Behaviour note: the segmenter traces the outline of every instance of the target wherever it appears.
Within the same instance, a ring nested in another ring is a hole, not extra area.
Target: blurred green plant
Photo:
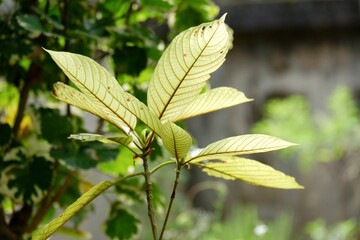
[[[322,162],[329,162],[344,159],[349,155],[358,151],[360,143],[360,117],[358,109],[349,89],[343,86],[339,86],[333,92],[328,101],[328,108],[326,112],[313,112],[307,100],[301,96],[293,96],[283,99],[271,99],[265,106],[263,119],[255,124],[252,130],[255,133],[261,132],[274,135],[291,140],[296,140],[301,146],[301,148],[291,149],[287,149],[279,153],[286,157],[295,156],[299,161],[299,163],[303,170],[309,170],[315,163]]]
[[[353,193],[352,197],[343,203],[345,208],[351,206],[356,210],[359,202],[358,185],[360,173],[360,162],[358,157],[360,146],[360,113],[356,102],[350,89],[344,86],[337,86],[328,98],[327,107],[326,111],[315,111],[311,109],[309,101],[305,97],[299,96],[293,96],[283,99],[272,99],[264,106],[264,115],[262,120],[255,124],[253,132],[263,132],[292,140],[296,139],[301,147],[294,149],[286,149],[280,153],[287,158],[295,158],[303,171],[306,173],[312,170],[315,164],[323,163],[338,162],[341,169],[337,168],[336,172],[338,181],[343,181],[347,191]],[[360,230],[358,220],[351,219],[340,222],[332,226],[327,226],[324,219],[320,219],[307,224],[304,235],[314,240],[327,239],[357,239]]]
[[[350,219],[342,221],[333,225],[329,226],[326,223],[323,219],[319,219],[306,224],[305,231],[308,237],[309,236],[311,240],[353,240],[357,239],[358,233],[359,235],[360,229],[358,223],[355,219]]]
[[[273,240],[286,240],[291,239],[292,229],[292,220],[291,216],[284,214],[275,219],[270,222],[265,222],[259,219],[258,213],[256,207],[250,205],[248,206],[238,206],[224,222],[218,221],[214,222],[209,229],[200,239],[218,240],[223,239],[246,240],[256,240],[260,239]]]
[[[215,212],[208,212],[198,209],[190,209],[180,204],[175,211],[177,213],[169,227],[165,239],[181,240],[179,239],[198,240],[206,239],[213,240],[229,239],[236,240],[256,240],[260,239],[273,240],[287,240],[293,238],[293,220],[291,215],[283,213],[276,218],[270,221],[263,221],[259,216],[256,206],[249,204],[242,205],[241,202],[233,207],[231,212],[224,220],[223,213],[225,206],[225,201],[228,193],[228,189],[224,182],[214,181],[204,181],[193,186],[188,190],[186,195],[191,201],[197,193],[206,190],[212,190],[216,192],[217,198],[215,202]],[[197,226],[195,229],[193,226]]]

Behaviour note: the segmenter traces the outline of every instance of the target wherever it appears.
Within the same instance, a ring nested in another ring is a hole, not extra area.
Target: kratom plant
[[[175,123],[186,119],[250,101],[243,93],[235,89],[227,87],[221,87],[205,91],[210,74],[219,68],[225,60],[230,44],[229,36],[224,15],[218,20],[191,28],[177,35],[164,52],[157,65],[148,86],[147,95],[147,105],[136,98],[121,87],[116,79],[103,67],[90,58],[81,55],[65,52],[47,51],[56,63],[60,67],[77,89],[60,82],[55,84],[53,90],[53,97],[89,112],[105,120],[119,129],[119,134],[115,136],[107,136],[87,133],[73,134],[70,138],[85,141],[98,141],[123,145],[132,152],[134,161],[142,161],[143,170],[122,177],[113,181],[103,181],[93,187],[72,204],[59,216],[33,233],[32,239],[46,239],[88,203],[112,186],[121,184],[124,180],[138,176],[144,176],[146,185],[147,210],[151,226],[153,239],[162,239],[164,234],[175,197],[181,171],[192,166],[198,167],[211,176],[227,179],[238,179],[257,185],[276,188],[291,189],[297,189],[304,188],[292,178],[268,166],[253,160],[241,157],[238,155],[266,152],[293,146],[294,144],[272,136],[257,134],[251,134],[231,137],[217,141],[203,148],[194,148],[192,136]],[[153,200],[152,176],[163,167],[171,164],[175,165],[173,188],[161,228],[158,229]],[[152,167],[150,161],[153,151],[152,144],[156,138],[161,139],[163,145],[171,155],[170,159]],[[145,129],[138,130],[138,121],[145,125]]]

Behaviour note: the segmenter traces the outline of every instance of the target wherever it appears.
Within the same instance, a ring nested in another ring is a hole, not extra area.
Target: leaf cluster
[[[144,175],[148,214],[154,239],[162,239],[175,196],[181,170],[186,166],[193,165],[201,168],[209,175],[226,179],[240,179],[256,185],[286,189],[293,188],[303,188],[294,179],[270,167],[253,160],[238,157],[238,155],[267,152],[284,148],[295,145],[278,138],[260,134],[235,136],[220,140],[209,145],[202,149],[191,150],[192,136],[175,123],[179,121],[203,114],[250,101],[242,92],[232,88],[223,87],[203,92],[211,73],[218,69],[225,60],[226,54],[229,48],[229,36],[225,22],[225,14],[220,19],[194,27],[188,29],[177,35],[163,53],[155,68],[148,86],[146,104],[125,90],[105,68],[90,58],[74,53],[46,50],[55,62],[59,66],[75,87],[70,86],[61,82],[55,83],[52,94],[55,98],[89,112],[108,122],[118,129],[120,135],[111,137],[84,133],[70,136],[83,141],[97,141],[118,143],[134,154],[134,159],[138,158],[142,160],[144,170],[131,175],[125,175],[123,179],[140,175]],[[176,164],[175,179],[173,189],[159,238],[155,218],[152,183],[152,175],[164,166],[170,164]],[[112,185],[107,181],[96,185],[65,210],[63,214],[33,234],[33,239],[42,239],[46,238],[91,200]],[[149,160],[152,156],[151,143],[158,137],[171,156],[169,161],[160,163],[151,170],[149,166]],[[110,223],[125,221],[122,217],[112,217]],[[140,133],[137,129],[138,121],[145,127]],[[115,213],[122,210],[113,205]],[[129,228],[135,235],[137,228]],[[136,225],[136,217],[132,222]],[[121,179],[111,184],[117,184]]]

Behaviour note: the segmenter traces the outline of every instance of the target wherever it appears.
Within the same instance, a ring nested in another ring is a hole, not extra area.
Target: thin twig
[[[41,70],[40,67],[35,64],[35,60],[32,60],[32,62],[27,72],[24,80],[24,84],[21,89],[20,91],[20,95],[16,116],[14,121],[13,130],[14,135],[17,136],[19,132],[21,122],[23,118],[27,103],[30,91],[32,86],[34,82],[39,76],[41,74]],[[36,53],[33,54],[36,55]]]
[[[148,160],[146,155],[145,155],[141,157],[143,161],[143,165],[145,174],[144,173],[146,185],[146,194],[147,200],[148,214],[150,221],[152,230],[153,238],[155,240],[157,240],[157,227],[154,210],[153,207],[152,185],[151,179],[151,175],[148,164]]]
[[[180,174],[181,168],[181,166],[178,162],[176,170],[176,174],[174,183],[172,193],[170,199],[170,200],[166,214],[166,215],[162,228],[159,240],[162,240],[164,232],[165,232],[166,227],[170,214],[174,200],[176,196],[176,192],[179,181]]]
[[[172,160],[168,161],[167,161],[160,164],[153,168],[150,172],[152,174],[159,170],[161,168],[167,165],[169,165],[177,162],[174,161]]]
[[[6,220],[5,219],[5,213],[3,208],[1,205],[0,210],[0,238],[3,239],[14,240],[18,239],[18,236],[14,233],[11,230],[7,224]]]
[[[58,201],[59,199],[64,193],[76,174],[77,174],[77,171],[72,171],[66,178],[62,183],[60,187],[54,192],[49,192],[49,193],[43,200],[41,204],[41,206],[33,218],[31,223],[28,225],[27,232],[31,232],[36,229],[39,224],[48,211],[54,203]]]

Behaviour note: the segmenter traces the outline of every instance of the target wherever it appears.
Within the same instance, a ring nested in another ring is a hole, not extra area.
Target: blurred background
[[[234,32],[234,46],[228,55],[227,60],[212,82],[214,86],[229,85],[241,90],[254,101],[237,107],[214,113],[191,120],[188,125],[190,130],[202,146],[216,140],[230,135],[243,134],[247,132],[266,133],[286,139],[300,145],[277,154],[268,154],[257,158],[297,178],[306,188],[302,191],[282,191],[271,189],[261,189],[247,184],[236,182],[226,182],[229,189],[224,210],[224,215],[231,215],[236,205],[255,205],[261,220],[273,220],[283,213],[289,214],[292,222],[293,232],[306,231],[314,239],[359,239],[360,195],[359,127],[359,93],[360,81],[359,77],[360,65],[358,53],[360,14],[358,1],[315,1],[304,0],[284,1],[280,0],[268,1],[217,1],[222,13],[228,12],[226,21]],[[213,192],[198,194],[194,204],[210,209],[214,208],[207,199],[213,199]],[[203,181],[202,173],[196,173],[192,178],[194,182]],[[353,230],[358,235],[350,235]]]
[[[164,48],[176,34],[185,29],[227,13],[226,21],[233,31],[234,43],[223,66],[213,74],[210,82],[212,87],[227,86],[239,89],[255,101],[188,120],[185,125],[201,147],[228,136],[250,133],[266,133],[300,145],[279,152],[255,155],[251,157],[295,177],[305,190],[281,190],[259,187],[236,181],[224,181],[209,177],[197,169],[191,169],[183,175],[181,191],[176,200],[166,239],[267,239],[360,240],[360,78],[360,2],[356,0],[259,0],[137,1],[20,1],[3,0],[0,4],[0,78],[1,162],[1,192],[2,210],[7,217],[29,205],[41,204],[37,190],[25,190],[15,183],[6,187],[9,176],[23,176],[22,172],[7,169],[7,137],[16,139],[16,144],[11,143],[11,148],[23,147],[28,156],[37,156],[36,151],[49,153],[52,160],[36,158],[42,171],[63,167],[62,171],[43,177],[59,179],[52,189],[62,186],[72,192],[66,200],[58,196],[52,204],[64,207],[86,189],[85,185],[123,174],[131,168],[132,164],[106,164],[123,156],[113,149],[101,152],[95,145],[96,153],[105,163],[98,163],[98,159],[81,153],[95,148],[91,145],[68,149],[66,136],[84,129],[91,132],[114,131],[90,115],[58,103],[50,97],[51,84],[60,80],[67,81],[40,47],[79,53],[92,57],[113,71],[119,82],[144,101],[146,85],[158,58]],[[117,221],[106,220],[110,210],[114,212],[113,195],[97,198],[88,215],[83,215],[67,226],[73,230],[71,239],[85,238],[102,239],[118,234],[109,228]],[[167,189],[170,174],[158,175],[159,189]],[[159,214],[163,213],[160,206],[165,206],[170,190],[162,190],[167,198],[159,197]],[[53,134],[54,129],[60,129],[58,124],[73,118],[58,134]],[[50,186],[34,181],[34,185],[45,192]],[[65,150],[81,159],[77,161],[64,154]],[[132,205],[139,213],[143,209],[138,202]],[[52,239],[65,239],[63,234]],[[48,218],[56,213],[55,206]],[[44,122],[54,121],[50,127]],[[143,232],[139,239],[147,239]],[[59,151],[49,151],[55,146]],[[78,181],[81,175],[86,181]],[[125,189],[117,189],[117,194]]]

